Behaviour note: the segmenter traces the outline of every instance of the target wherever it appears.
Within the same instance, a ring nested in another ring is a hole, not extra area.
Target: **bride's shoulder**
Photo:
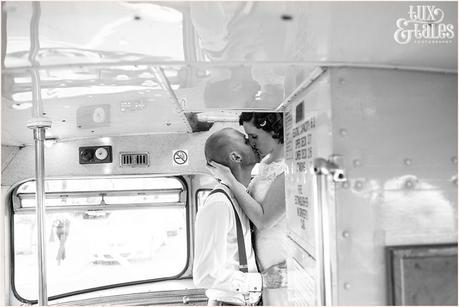
[[[274,161],[270,163],[266,163],[266,159],[264,159],[264,160],[260,162],[260,174],[267,178],[274,180],[276,177],[280,175],[286,171],[286,165],[285,160]]]

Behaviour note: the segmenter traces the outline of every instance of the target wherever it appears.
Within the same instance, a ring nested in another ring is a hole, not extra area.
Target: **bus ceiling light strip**
[[[239,117],[239,112],[221,111],[219,112],[206,112],[198,113],[197,116],[198,121],[205,122],[237,122]]]
[[[326,71],[326,68],[320,67],[316,67],[310,74],[308,78],[303,81],[284,101],[276,108],[276,111],[279,111],[283,109],[289,103],[295,98],[299,95],[299,93],[303,91],[318,78]]]
[[[220,67],[227,68],[232,66],[243,67],[266,67],[289,66],[296,65],[300,66],[327,67],[345,67],[385,69],[390,69],[426,72],[434,72],[452,74],[457,74],[457,68],[448,68],[428,66],[413,66],[401,64],[383,63],[374,62],[370,63],[366,63],[349,61],[320,61],[316,60],[294,61],[259,61],[255,62],[239,61],[226,61],[216,62],[198,61],[194,62],[180,61],[168,61],[153,59],[150,57],[139,57],[139,59],[133,60],[128,60],[122,59],[116,62],[87,62],[47,64],[41,65],[40,69],[44,70],[49,69],[64,69],[87,67],[105,68],[108,67],[124,67],[128,66],[137,67],[141,65],[147,65],[157,67],[166,65],[169,66],[184,66],[202,68],[216,68]],[[6,67],[1,71],[6,74],[21,73],[30,70],[30,66],[16,66],[14,67]]]

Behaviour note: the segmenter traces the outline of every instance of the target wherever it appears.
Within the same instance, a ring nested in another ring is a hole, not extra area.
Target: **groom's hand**
[[[263,272],[261,273],[263,282],[263,288],[268,288],[269,289],[276,288],[280,288],[287,287],[287,270],[286,263],[284,260],[284,262],[277,264],[274,265],[270,267]]]

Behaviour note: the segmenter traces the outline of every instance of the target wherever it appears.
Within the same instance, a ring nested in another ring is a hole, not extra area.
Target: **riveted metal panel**
[[[451,243],[457,242],[457,153],[457,75],[436,73],[367,69],[336,68],[331,70],[333,129],[333,152],[343,157],[342,162],[349,181],[338,185],[336,191],[337,225],[337,262],[339,280],[338,304],[388,304],[388,291],[385,277],[386,267],[384,256],[384,246],[392,245]]]
[[[330,246],[334,252],[332,256],[333,294],[334,304],[345,305],[384,305],[389,304],[385,256],[385,246],[399,245],[457,243],[457,74],[452,74],[381,69],[339,68],[328,68],[327,72],[286,105],[286,158],[289,167],[286,179],[287,215],[291,240],[297,245],[289,250],[289,272],[292,276],[289,286],[292,290],[291,303],[310,304],[311,299],[295,295],[300,290],[309,291],[312,284],[298,282],[302,273],[303,281],[315,274],[313,270],[294,264],[300,249],[317,268],[318,261],[314,257],[315,242],[312,233],[317,230],[318,224],[311,221],[301,230],[295,198],[303,194],[310,195],[309,204],[315,203],[313,177],[309,167],[299,172],[295,154],[296,141],[293,132],[296,126],[295,117],[296,106],[304,100],[305,112],[304,121],[324,113],[329,121],[319,120],[312,132],[312,157],[332,158],[345,172],[347,181],[329,185],[330,227]],[[317,289],[317,276],[312,276]]]

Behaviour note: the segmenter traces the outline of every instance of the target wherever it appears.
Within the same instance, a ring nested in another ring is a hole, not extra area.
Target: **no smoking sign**
[[[175,166],[179,166],[188,165],[188,151],[186,150],[173,150],[173,165]]]

